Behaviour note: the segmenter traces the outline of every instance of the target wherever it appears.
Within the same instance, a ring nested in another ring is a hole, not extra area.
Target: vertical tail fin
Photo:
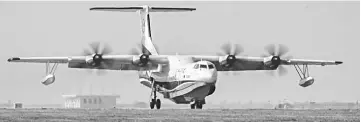
[[[141,17],[141,39],[142,37],[141,42],[142,44],[144,49],[145,49],[153,55],[158,55],[158,53],[154,46],[152,42],[151,34],[150,19],[149,11],[150,7],[148,6],[144,6],[143,9],[139,10],[139,13]]]
[[[158,55],[158,53],[153,43],[152,44],[151,32],[150,21],[150,17],[149,12],[180,12],[197,10],[194,8],[179,8],[161,7],[157,7],[143,6],[139,6],[137,7],[99,7],[91,8],[90,10],[106,11],[110,11],[129,12],[139,12],[139,13],[141,17],[141,34],[142,38],[141,42],[143,46],[143,48],[147,50],[153,55]]]

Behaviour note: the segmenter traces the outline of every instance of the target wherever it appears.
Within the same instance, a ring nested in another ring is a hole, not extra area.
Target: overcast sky
[[[140,18],[137,13],[103,12],[89,11],[89,8],[99,6],[130,6],[145,5],[169,7],[196,7],[197,11],[178,13],[151,13],[151,22],[153,41],[159,48],[161,54],[195,54],[214,55],[220,51],[220,45],[229,41],[242,45],[245,49],[244,55],[259,56],[265,53],[264,46],[271,43],[281,43],[288,46],[291,50],[288,54],[296,58],[330,60],[342,60],[344,64],[336,66],[310,66],[310,75],[315,78],[315,82],[312,86],[305,88],[298,85],[299,76],[292,65],[288,67],[288,75],[281,77],[272,77],[261,71],[243,71],[237,76],[220,74],[218,78],[217,87],[214,94],[206,98],[207,102],[218,103],[224,101],[230,102],[267,101],[276,101],[286,98],[293,101],[350,101],[354,102],[360,98],[360,83],[359,74],[360,60],[359,47],[360,43],[359,2],[234,2],[162,2],[0,2],[0,37],[2,50],[0,68],[1,73],[0,82],[0,103],[10,100],[27,104],[42,104],[46,103],[57,104],[63,102],[62,94],[120,94],[120,103],[131,103],[135,101],[148,102],[150,89],[139,83],[136,72],[118,71],[111,71],[102,77],[84,70],[66,68],[68,65],[60,65],[57,70],[55,83],[45,87],[40,81],[45,75],[45,64],[13,63],[8,63],[6,59],[16,56],[64,56],[79,55],[90,42],[99,41],[110,44],[116,54],[127,54],[140,40]],[[168,99],[162,103],[171,103]]]

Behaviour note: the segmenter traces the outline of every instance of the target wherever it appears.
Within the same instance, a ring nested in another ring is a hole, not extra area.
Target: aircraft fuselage
[[[139,77],[142,84],[152,89],[152,81],[151,82],[150,77],[154,79],[155,83],[153,87],[156,87],[158,93],[162,93],[164,97],[171,100],[176,103],[181,104],[187,104],[194,101],[204,101],[205,97],[211,94],[215,91],[215,84],[217,80],[217,71],[213,63],[206,61],[202,61],[194,62],[190,60],[185,57],[174,56],[169,57],[170,63],[166,65],[161,66],[160,70],[151,72],[141,71],[139,73]]]

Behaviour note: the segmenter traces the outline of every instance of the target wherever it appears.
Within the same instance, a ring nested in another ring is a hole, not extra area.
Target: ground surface
[[[357,110],[260,110],[238,109],[233,110],[231,109],[210,109],[198,110],[176,109],[146,110],[148,109],[108,109],[106,110],[96,109],[45,109],[0,109],[0,121],[71,121],[138,121],[165,121],[169,122],[180,121],[229,121],[322,121],[326,122],[333,121],[360,121],[360,112]]]

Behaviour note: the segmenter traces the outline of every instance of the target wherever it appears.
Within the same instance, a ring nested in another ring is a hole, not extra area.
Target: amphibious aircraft
[[[56,57],[15,57],[7,59],[10,62],[19,62],[42,63],[46,64],[46,75],[42,80],[42,84],[47,85],[52,84],[55,80],[55,74],[58,64],[67,64],[69,68],[108,70],[135,71],[139,72],[139,77],[140,83],[151,89],[150,94],[150,108],[152,109],[156,106],[157,110],[161,108],[161,101],[157,97],[157,93],[161,94],[166,98],[177,104],[190,104],[191,109],[201,109],[206,102],[205,98],[215,92],[218,72],[239,71],[272,70],[278,71],[279,75],[284,75],[287,71],[282,65],[294,66],[300,77],[299,86],[306,87],[314,84],[314,78],[310,77],[308,71],[308,65],[337,65],[343,63],[340,61],[315,60],[303,59],[294,59],[288,56],[283,56],[288,52],[288,48],[281,44],[278,47],[274,44],[266,45],[265,50],[269,53],[266,55],[252,57],[239,55],[243,52],[243,48],[238,44],[233,44],[227,43],[221,46],[222,52],[215,55],[161,55],[152,41],[150,21],[150,12],[183,12],[197,10],[194,8],[154,7],[148,6],[136,6],[134,7],[98,7],[90,8],[91,11],[137,12],[141,15],[141,44],[139,48],[133,48],[130,54],[122,55],[112,55],[110,47],[105,45],[102,49],[99,42],[90,43],[91,50],[85,50],[82,56]]]

